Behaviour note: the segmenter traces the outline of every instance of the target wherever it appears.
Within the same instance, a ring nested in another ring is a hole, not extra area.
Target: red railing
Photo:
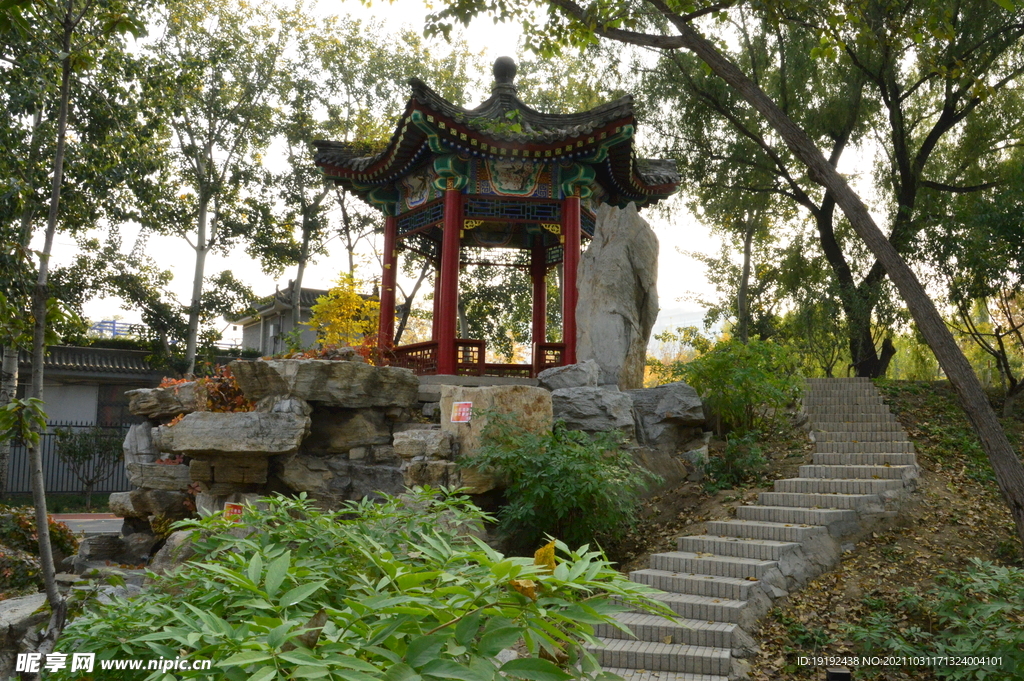
[[[533,349],[533,357],[532,374],[534,378],[541,372],[547,369],[563,365],[565,358],[565,343],[535,343]]]
[[[517,364],[485,363],[485,342],[480,340],[456,339],[456,374],[464,376],[485,376],[527,378],[535,377],[539,372],[549,368],[562,365],[564,354],[564,344],[559,343],[534,344],[534,364]],[[416,375],[437,375],[439,345],[436,340],[420,343],[396,347],[390,353],[389,365],[411,369]]]

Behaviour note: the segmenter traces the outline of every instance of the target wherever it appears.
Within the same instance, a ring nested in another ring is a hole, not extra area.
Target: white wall
[[[64,422],[71,421],[89,423],[95,423],[98,404],[98,386],[78,385],[45,385],[44,391],[45,408],[49,422]]]

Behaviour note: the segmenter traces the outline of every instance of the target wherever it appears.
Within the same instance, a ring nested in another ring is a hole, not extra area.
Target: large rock
[[[158,448],[164,452],[189,456],[208,455],[260,455],[267,456],[296,452],[309,429],[310,417],[289,413],[270,413],[252,412],[230,413],[196,412],[186,416],[178,423],[172,426],[163,426],[156,430],[154,440]]]
[[[580,262],[578,282],[579,297],[577,305],[577,356],[580,361],[593,359],[600,365],[602,372],[601,384],[617,384],[622,390],[642,388],[647,344],[658,313],[657,276],[658,241],[650,226],[638,214],[635,205],[631,203],[623,210],[602,203],[597,212],[595,235]]]
[[[595,360],[588,360],[575,364],[551,368],[541,372],[537,377],[541,387],[552,391],[565,388],[590,387],[599,385],[601,378],[601,368]]]
[[[116,492],[109,495],[108,507],[111,513],[122,518],[145,518],[148,514],[136,509],[133,505],[130,492]]]
[[[175,416],[179,414],[205,410],[207,395],[205,389],[193,382],[189,382],[165,388],[143,389],[130,390],[125,393],[129,398],[129,411],[133,414],[155,419]]]
[[[94,535],[87,537],[80,542],[78,555],[80,559],[89,561],[104,560],[116,560],[124,555],[126,547],[124,541],[120,535],[111,533]]]
[[[628,393],[596,387],[561,388],[551,393],[554,417],[565,422],[568,429],[585,431],[590,433],[620,430],[632,439],[634,432],[634,422],[632,410],[632,400]]]
[[[358,447],[388,444],[392,440],[391,427],[381,409],[352,409],[322,408],[314,411],[311,416],[310,432],[302,447],[303,451],[323,456],[347,453],[352,449]]]
[[[690,440],[705,421],[701,400],[695,389],[684,383],[679,382],[646,389],[632,390],[628,393],[632,397],[637,429],[637,438],[640,444],[663,451],[673,451]]]
[[[474,414],[468,423],[451,422],[453,402],[471,402],[473,410],[495,411],[511,415],[516,425],[530,432],[540,433],[551,429],[553,422],[551,393],[543,388],[519,385],[508,385],[471,388],[443,384],[441,388],[441,430],[452,434],[455,452],[461,457],[471,456],[479,451],[481,443],[481,434],[488,422],[488,417]],[[461,469],[459,485],[469,487],[468,494],[481,494],[501,486],[500,480],[473,469]]]
[[[37,638],[33,634],[34,629],[49,618],[49,613],[44,607],[46,603],[46,594],[38,593],[0,601],[0,679],[14,679],[21,675],[15,671],[18,653],[31,652],[37,648],[31,643]]]
[[[189,467],[185,465],[176,465],[152,463],[130,463],[126,465],[128,477],[131,484],[141,488],[168,490],[186,490],[191,482],[189,474]]]
[[[452,433],[434,429],[418,429],[399,432],[394,435],[394,452],[403,459],[427,458],[432,459],[450,459],[452,455],[452,449],[453,437]]]
[[[155,515],[175,519],[183,519],[191,514],[192,497],[184,492],[168,490],[135,490],[130,493],[130,504],[136,512],[145,516]]]
[[[320,458],[302,454],[280,459],[277,477],[294,492],[304,492],[318,496],[322,496],[328,493],[329,484],[334,475],[324,460]]]
[[[159,453],[154,444],[152,438],[153,425],[148,421],[141,423],[133,424],[126,435],[123,445],[124,460],[126,464],[139,463],[137,464],[152,463],[159,458]]]
[[[167,539],[164,545],[153,557],[148,568],[158,574],[165,574],[169,571],[181,565],[195,555],[192,539],[193,530],[180,530],[171,534]]]
[[[240,387],[247,398],[257,400],[273,395],[294,397],[321,405],[351,408],[380,407],[394,407],[411,408],[416,406],[419,381],[410,370],[394,367],[375,367],[367,364],[347,361],[315,360],[232,361],[230,367]]]

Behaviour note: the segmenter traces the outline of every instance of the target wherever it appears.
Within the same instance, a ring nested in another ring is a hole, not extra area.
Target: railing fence
[[[53,422],[48,424],[47,431],[40,436],[45,487],[47,493],[84,493],[85,487],[74,473],[58,456],[56,446],[57,440],[56,429],[69,429],[75,431],[87,430],[96,427],[119,431],[121,435],[125,435],[131,424],[94,424],[79,422]],[[11,494],[30,493],[31,489],[28,450],[22,443],[14,442],[11,448],[9,464],[7,492]],[[104,493],[127,491],[132,489],[123,463],[116,465],[112,476],[94,486],[93,492]]]

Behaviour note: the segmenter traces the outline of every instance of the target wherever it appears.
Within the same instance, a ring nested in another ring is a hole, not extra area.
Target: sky
[[[717,253],[721,244],[684,206],[678,197],[672,200],[675,207],[671,219],[664,219],[647,210],[646,215],[660,242],[658,290],[661,310],[655,332],[676,326],[698,324],[702,316],[700,306],[685,298],[692,293],[712,298],[715,292],[706,281],[703,265],[682,254],[682,250]],[[397,0],[393,3],[377,2],[368,8],[351,0],[321,3],[316,10],[323,15],[349,13],[362,18],[376,18],[395,30],[405,26],[421,31],[426,10],[422,0]],[[194,264],[194,252],[181,238],[149,235],[146,242],[146,251],[174,275],[171,289],[182,303],[189,301]],[[270,294],[277,288],[284,289],[295,275],[295,267],[289,267],[278,279],[263,274],[258,264],[239,249],[225,256],[212,253],[207,257],[206,274],[210,275],[228,269],[261,296]],[[501,56],[519,57],[517,46],[521,31],[514,25],[496,25],[487,17],[479,17],[469,26],[465,35],[471,49],[484,51],[486,64]],[[307,268],[303,283],[304,287],[326,289],[346,266],[343,247],[335,241],[329,254]],[[140,322],[139,312],[124,309],[118,299],[97,299],[86,304],[84,312],[89,321],[118,318],[128,322]],[[54,246],[55,264],[65,264],[71,261],[77,249],[75,239],[58,234]],[[138,228],[127,224],[121,228],[124,252],[130,251],[138,235]],[[226,340],[240,339],[240,332],[224,321],[219,325]]]

